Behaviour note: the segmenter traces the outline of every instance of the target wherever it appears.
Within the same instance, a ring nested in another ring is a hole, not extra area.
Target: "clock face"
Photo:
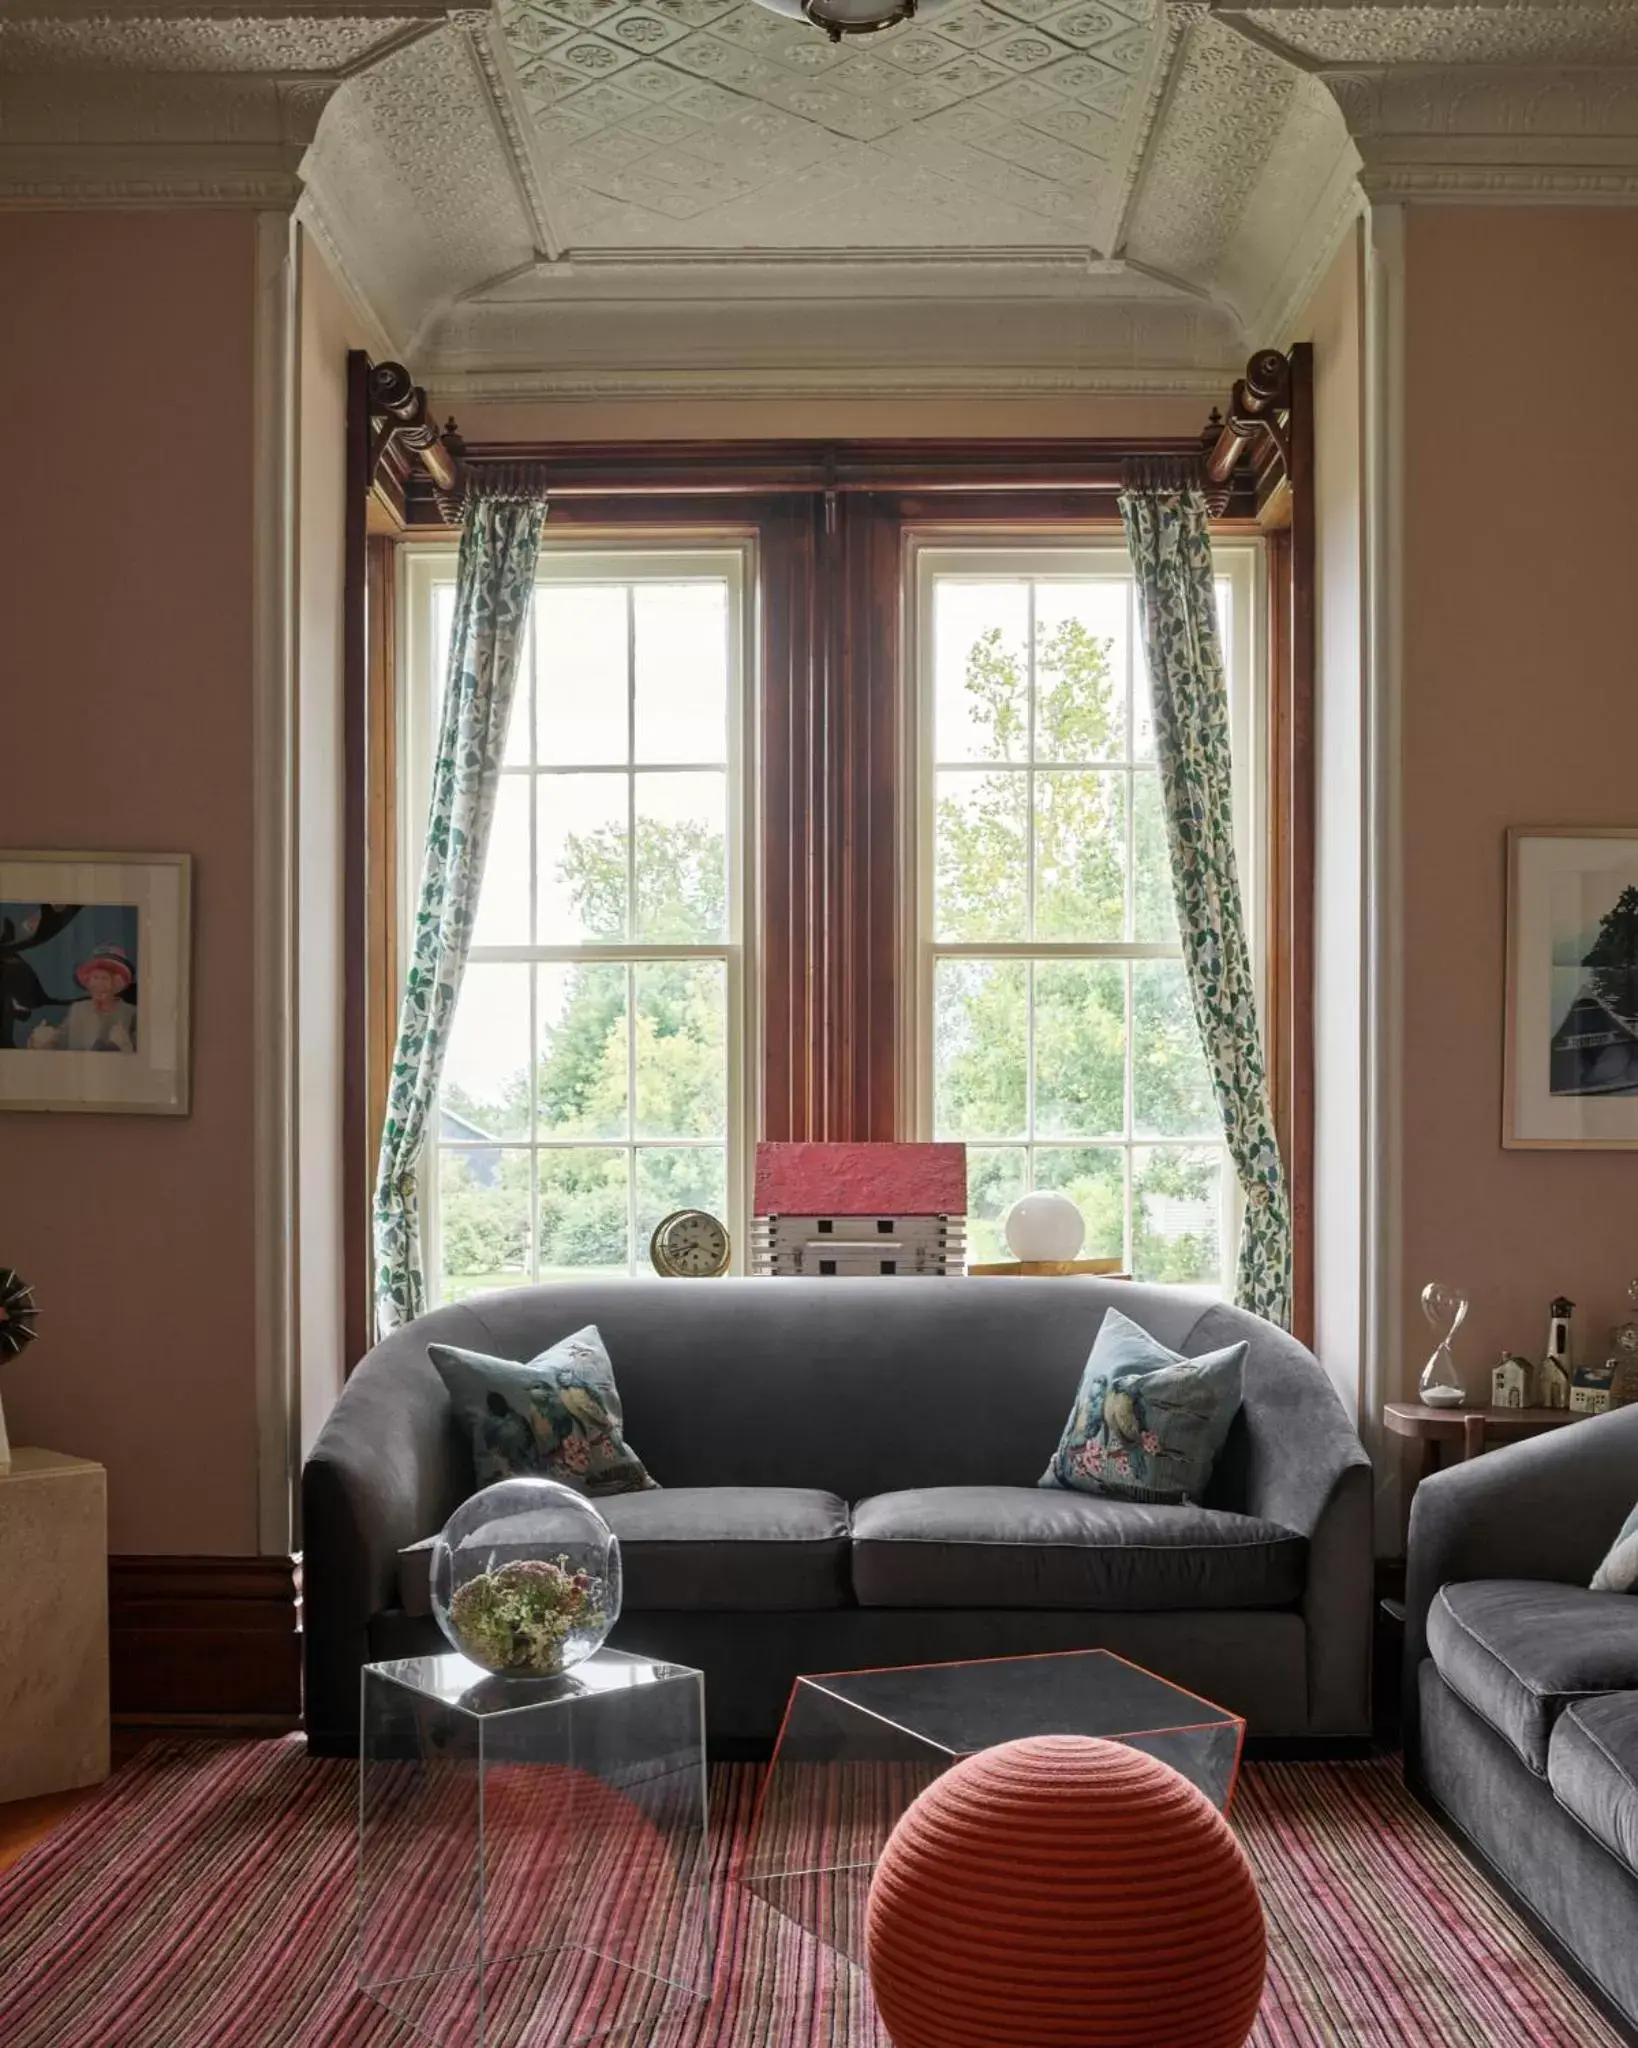
[[[657,1272],[666,1277],[718,1277],[727,1270],[731,1249],[728,1232],[721,1222],[702,1209],[676,1211],[657,1226],[651,1242],[651,1260]]]
[[[1614,1334],[1616,1345],[1626,1354],[1638,1353],[1638,1324],[1629,1323],[1618,1327]]]

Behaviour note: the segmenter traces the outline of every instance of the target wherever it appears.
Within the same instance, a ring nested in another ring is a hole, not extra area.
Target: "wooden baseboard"
[[[149,1556],[117,1555],[109,1559],[111,1709],[117,1718],[175,1721],[268,1719],[288,1726],[300,1713],[300,1561],[290,1557]]]

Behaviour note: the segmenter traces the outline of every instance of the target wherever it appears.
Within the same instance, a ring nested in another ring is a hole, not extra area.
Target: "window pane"
[[[1134,939],[1143,943],[1178,944],[1179,937],[1160,778],[1154,770],[1135,773],[1132,782],[1134,857]]]
[[[725,1154],[715,1147],[661,1149],[644,1147],[636,1151],[636,1261],[640,1272],[650,1268],[649,1245],[655,1227],[665,1215],[682,1208],[701,1208],[725,1221],[727,1212]]]
[[[633,969],[636,1021],[636,1130],[639,1137],[721,1137],[725,1135],[727,1100],[727,1026],[726,971],[722,962],[668,961],[636,964]]]
[[[1056,941],[1119,942],[1125,935],[1126,832],[1125,810],[1127,778],[1123,771],[1086,772],[1048,771],[1036,776],[1035,829],[1035,936]]]
[[[500,778],[473,933],[474,946],[526,945],[529,940],[529,776],[507,773]]]
[[[627,828],[628,778],[622,774],[571,774],[543,777],[537,781],[537,843],[539,867],[536,939],[541,944],[567,945],[627,937]]]
[[[1035,1134],[1056,1137],[1123,1136],[1125,1129],[1126,988],[1124,964],[1118,961],[1036,963],[1034,970]]]
[[[432,623],[431,656],[433,666],[432,687],[434,732],[441,716],[447,685],[448,660],[453,633],[455,582],[451,581],[434,583],[431,588]]]
[[[539,1204],[540,1276],[542,1280],[595,1273],[624,1274],[629,1270],[628,1154],[618,1150],[583,1148],[546,1149],[539,1152]]]
[[[443,1298],[450,1301],[483,1290],[521,1284],[529,1280],[530,1163],[528,1151],[480,1147],[468,1150],[442,1149],[439,1156],[439,1232],[441,1241]]]
[[[1133,1275],[1137,1280],[1161,1283],[1216,1284],[1221,1281],[1221,1220],[1223,1189],[1223,1153],[1220,1147],[1158,1147],[1133,1149]]]
[[[1034,1153],[1034,1187],[1065,1193],[1076,1203],[1086,1224],[1086,1236],[1080,1256],[1091,1259],[1125,1257],[1125,1156],[1119,1147],[1082,1147],[1073,1149],[1041,1148]]]
[[[940,1139],[1024,1137],[1026,1126],[1026,968],[1024,962],[948,961],[936,962],[934,974],[934,1135]]]
[[[1182,961],[1145,961],[1133,963],[1133,1097],[1135,1134],[1143,1136],[1219,1138],[1221,1125]]]
[[[623,964],[577,963],[537,967],[540,1046],[537,1081],[539,1129],[541,1137],[626,1137],[628,1130],[627,970]]]
[[[1028,824],[1028,783],[1024,773],[956,771],[937,776],[934,934],[946,941],[1018,941],[1027,935],[1026,843]]]
[[[967,1156],[968,1186],[968,1263],[996,1263],[1011,1258],[1001,1227],[1006,1212],[1025,1190],[1027,1155],[1023,1149],[971,1148]]]
[[[934,718],[934,760],[941,763],[971,760],[1024,762],[1028,752],[1028,585],[1021,581],[969,582],[939,578],[933,589]]]
[[[1079,762],[1124,758],[1126,745],[1126,583],[1114,580],[1039,584],[1036,593],[1036,705],[1035,758]]]
[[[440,1094],[442,1139],[456,1141],[484,1138],[527,1138],[529,1134],[529,968],[525,966],[469,964],[462,980],[448,1046]]]
[[[728,701],[728,586],[719,581],[634,585],[636,759],[640,762],[726,762]]]
[[[540,584],[535,588],[534,639],[536,649],[538,758],[543,765],[610,765],[628,761],[628,632],[626,586],[619,584]]]
[[[637,853],[635,938],[646,943],[676,944],[719,941],[726,933],[727,853],[727,780],[723,771],[697,774],[640,774],[636,776]]]

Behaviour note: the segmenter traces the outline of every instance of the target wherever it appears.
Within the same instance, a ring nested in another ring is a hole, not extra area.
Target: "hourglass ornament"
[[[1424,1404],[1437,1408],[1462,1406],[1466,1399],[1466,1391],[1456,1369],[1451,1349],[1452,1340],[1468,1314],[1469,1300],[1455,1289],[1433,1281],[1424,1288],[1421,1298],[1423,1314],[1440,1339],[1422,1372],[1418,1395]]]

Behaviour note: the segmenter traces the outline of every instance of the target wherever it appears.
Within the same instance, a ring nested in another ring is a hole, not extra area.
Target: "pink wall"
[[[1638,213],[1625,209],[1550,210],[1409,208],[1406,267],[1403,787],[1404,800],[1403,1377],[1407,1392],[1431,1344],[1416,1301],[1423,1282],[1436,1277],[1470,1288],[1475,1303],[1460,1352],[1475,1392],[1504,1345],[1541,1355],[1551,1295],[1569,1293],[1588,1342],[1602,1344],[1638,1265],[1638,1155],[1501,1150],[1505,828],[1512,824],[1638,824],[1638,408],[1633,401],[1633,334],[1638,331]],[[1527,420],[1540,429],[1533,450],[1521,454],[1518,430]]]
[[[36,1283],[43,1317],[38,1344],[3,1375],[11,1438],[89,1456],[108,1465],[111,1547],[118,1552],[248,1553],[256,1548],[256,1438],[252,1219],[251,796],[253,216],[138,212],[0,214],[0,275],[8,281],[0,337],[0,387],[9,397],[6,543],[0,549],[0,700],[6,708],[3,840],[7,847],[185,851],[194,857],[193,1112],[188,1116],[0,1113],[0,1258]]]

